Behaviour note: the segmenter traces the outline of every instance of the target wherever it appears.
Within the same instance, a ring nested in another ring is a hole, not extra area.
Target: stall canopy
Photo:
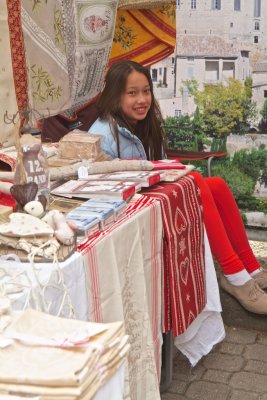
[[[123,59],[131,59],[148,66],[164,58],[173,52],[175,41],[175,1],[105,0],[98,2],[94,0],[2,0],[0,6],[0,79],[0,145],[6,147],[14,143],[12,118],[14,114],[27,108],[34,110],[33,119],[45,118],[63,113],[71,118],[74,113],[89,103],[102,90],[106,68],[113,62]]]
[[[130,59],[147,66],[155,63],[165,58],[169,55],[173,53],[176,40],[176,26],[175,1],[140,1],[120,0],[118,9],[112,49],[110,59],[110,63],[124,59]]]

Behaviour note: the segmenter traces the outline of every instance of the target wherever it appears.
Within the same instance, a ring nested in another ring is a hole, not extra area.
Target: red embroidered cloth
[[[11,2],[7,2],[8,17],[8,21],[10,33],[10,48],[11,52],[14,81],[17,102],[19,111],[22,111],[26,109],[28,100],[27,87],[27,72],[25,54],[23,39],[22,29],[21,10],[21,0],[14,0]]]
[[[192,176],[188,175],[173,183],[160,184],[142,192],[143,196],[137,201],[129,204],[125,214],[117,223],[89,238],[78,246],[78,251],[85,253],[110,232],[141,209],[150,205],[154,198],[159,200],[161,205],[164,232],[163,241],[163,264],[162,283],[163,309],[162,328],[164,333],[172,329],[174,335],[177,336],[183,333],[206,305],[205,267],[204,262],[204,231],[202,207],[200,192]]]
[[[142,193],[148,196],[156,198],[160,200],[162,212],[164,234],[163,241],[163,333],[172,329],[174,335],[177,336],[183,333],[202,310],[205,306],[206,302],[205,272],[204,259],[204,230],[201,199],[200,192],[192,176],[188,175],[171,184],[160,184]]]

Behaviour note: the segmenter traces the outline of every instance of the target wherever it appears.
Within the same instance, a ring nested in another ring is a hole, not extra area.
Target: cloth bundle
[[[27,254],[34,252],[34,254],[47,258],[52,257],[56,253],[60,246],[54,236],[53,238],[54,231],[47,223],[38,218],[28,214],[22,213],[12,213],[9,217],[11,221],[0,224],[0,244],[16,249],[24,250]]]
[[[123,322],[117,322],[106,324],[99,324],[56,317],[33,310],[28,309],[20,314],[6,329],[0,339],[2,346],[0,354],[0,373],[1,379],[0,392],[22,396],[39,396],[40,400],[69,400],[84,399],[89,400],[93,398],[101,386],[109,380],[125,361],[129,348],[128,337],[124,332]]]

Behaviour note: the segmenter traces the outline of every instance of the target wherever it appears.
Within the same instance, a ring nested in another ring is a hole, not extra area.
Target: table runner
[[[78,251],[82,252],[87,276],[89,321],[108,322],[119,320],[124,320],[126,333],[130,335],[130,342],[131,346],[128,361],[128,371],[125,383],[126,390],[125,397],[134,400],[144,399],[149,400],[160,400],[159,386],[161,363],[161,347],[162,343],[161,322],[161,272],[162,250],[162,219],[159,201],[145,196],[139,196],[138,200],[129,204],[125,214],[118,222],[93,237],[86,240],[78,246]]]
[[[174,336],[182,334],[205,307],[206,301],[205,271],[204,264],[204,229],[201,199],[200,192],[192,176],[188,175],[171,184],[160,184],[151,188],[142,193],[146,195],[160,200],[162,212],[164,234],[163,243],[163,333],[172,329]]]

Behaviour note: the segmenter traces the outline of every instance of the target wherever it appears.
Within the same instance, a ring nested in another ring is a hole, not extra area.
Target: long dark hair
[[[154,160],[161,159],[164,148],[164,140],[163,119],[157,102],[155,99],[153,92],[153,86],[149,70],[136,62],[126,60],[114,63],[113,63],[107,73],[105,81],[105,86],[103,91],[97,102],[98,112],[101,119],[109,121],[111,125],[118,147],[118,155],[119,153],[119,145],[117,124],[124,126],[130,130],[134,134],[139,137],[143,145],[148,159]],[[152,101],[151,106],[144,120],[138,121],[137,125],[132,126],[124,114],[121,109],[121,97],[126,87],[127,79],[129,74],[134,71],[141,73],[145,75],[149,83]]]

